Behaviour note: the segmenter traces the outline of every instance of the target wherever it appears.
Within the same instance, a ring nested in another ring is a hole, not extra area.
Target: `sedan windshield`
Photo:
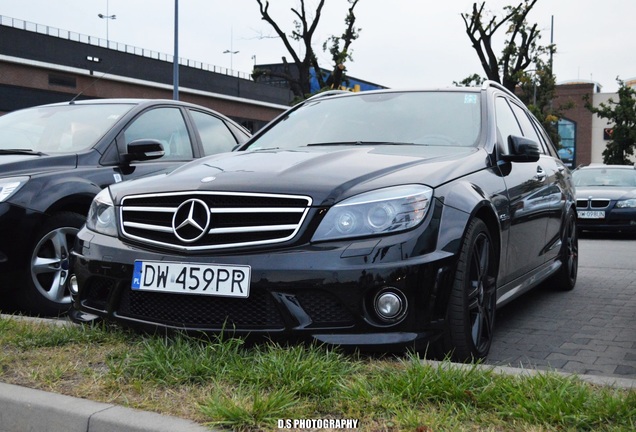
[[[572,172],[574,181],[576,187],[605,186],[628,187],[636,187],[636,169],[623,169],[599,168],[597,169],[585,169]]]
[[[86,105],[80,104],[70,105],[46,106],[16,111],[0,117],[0,149],[3,153],[30,154],[70,153],[80,151],[91,147],[127,112],[133,108],[133,104],[100,104]]]
[[[480,94],[476,92],[400,92],[364,93],[320,99],[308,102],[301,108],[293,111],[250,144],[249,150],[261,150],[275,148],[289,148],[326,145],[412,145],[475,146],[478,142],[481,126]]]

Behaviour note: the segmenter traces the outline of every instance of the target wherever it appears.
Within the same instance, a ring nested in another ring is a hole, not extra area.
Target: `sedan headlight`
[[[626,199],[628,200],[623,200],[617,201],[616,206],[616,208],[636,208],[636,199]]]
[[[377,190],[361,194],[342,201],[330,208],[313,236],[313,241],[319,241],[391,233],[407,230],[419,224],[424,218],[429,207],[433,192],[431,188],[421,185],[404,185]]]
[[[104,189],[94,198],[90,208],[86,223],[86,227],[91,230],[100,233],[111,236],[117,236],[117,231],[115,209],[113,202],[108,189]]]
[[[24,185],[29,180],[29,176],[23,176],[19,177],[15,177],[5,178],[0,179],[0,203],[6,200]]]

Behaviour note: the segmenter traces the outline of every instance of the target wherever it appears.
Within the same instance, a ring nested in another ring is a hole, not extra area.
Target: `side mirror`
[[[126,163],[133,161],[141,161],[157,159],[162,157],[165,153],[162,143],[160,141],[152,139],[140,139],[130,142],[127,146],[127,153],[123,155]]]
[[[537,162],[540,158],[539,144],[534,141],[524,137],[510,135],[508,138],[508,145],[509,153],[501,156],[501,160],[508,162]]]

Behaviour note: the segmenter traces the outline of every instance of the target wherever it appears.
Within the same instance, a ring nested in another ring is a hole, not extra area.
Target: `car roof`
[[[130,98],[104,98],[102,99],[93,99],[73,100],[65,102],[60,102],[43,105],[40,106],[54,106],[77,105],[111,104],[125,104],[142,105],[165,104],[175,104],[183,106],[188,106],[197,107],[205,109],[210,109],[205,107],[177,100],[167,99]]]
[[[616,165],[594,164],[590,164],[592,165],[582,166],[576,169],[579,169],[577,170],[598,169],[619,169],[632,170],[636,169],[636,164],[634,165]]]
[[[479,93],[485,91],[497,90],[507,94],[515,100],[520,101],[517,95],[511,92],[502,85],[492,80],[486,80],[479,86],[449,86],[433,87],[411,88],[402,88],[369,90],[360,92],[354,92],[343,90],[329,90],[324,92],[318,93],[307,99],[303,102],[342,97],[355,96],[360,96],[372,94],[402,93],[425,92],[464,92]]]

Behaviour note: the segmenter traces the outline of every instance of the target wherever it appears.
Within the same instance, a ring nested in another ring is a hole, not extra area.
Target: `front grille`
[[[198,251],[232,247],[279,243],[293,238],[300,228],[311,205],[311,198],[304,196],[216,192],[181,192],[130,196],[123,199],[120,210],[121,230],[126,238],[150,244],[181,250]]]
[[[122,316],[182,327],[197,329],[224,328],[230,330],[235,327],[239,329],[265,329],[272,330],[285,328],[280,313],[277,309],[273,298],[268,292],[261,290],[253,290],[248,299],[242,299],[218,297],[135,291],[130,289],[123,289],[117,313]]]
[[[577,199],[576,205],[578,209],[588,209],[586,208],[595,209],[602,209],[607,208],[610,204],[610,199],[594,198],[588,199]]]

